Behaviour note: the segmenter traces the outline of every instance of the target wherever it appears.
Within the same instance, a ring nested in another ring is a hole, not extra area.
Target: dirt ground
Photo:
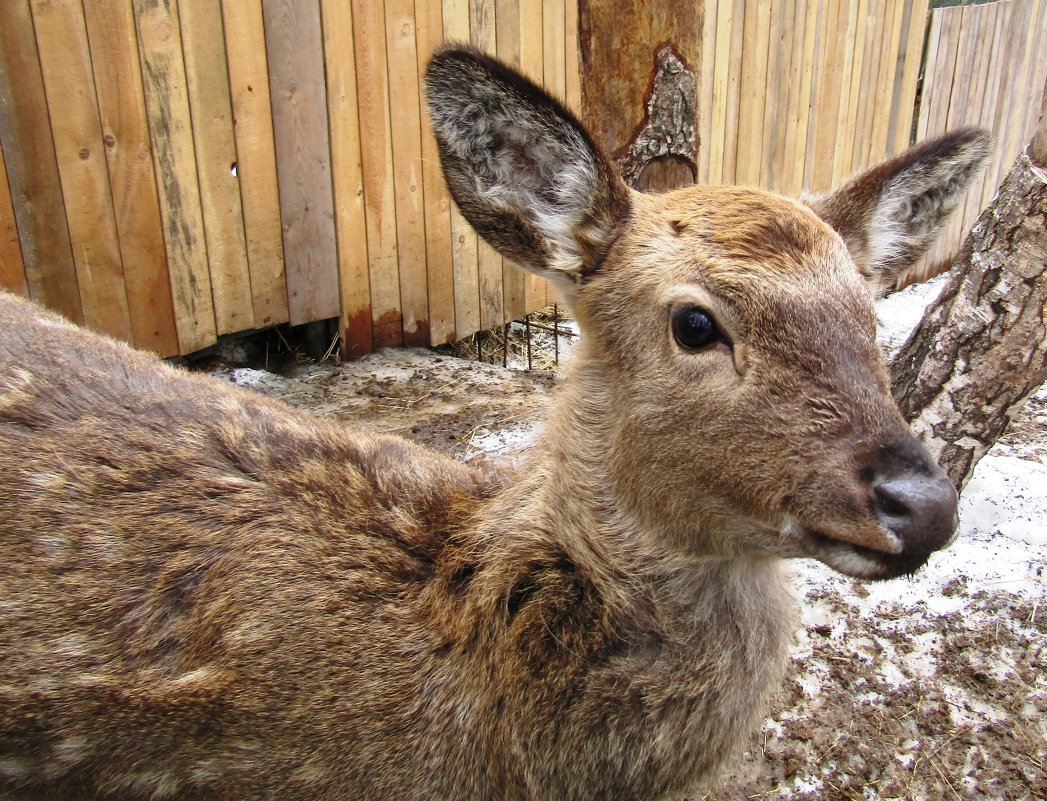
[[[817,564],[795,565],[797,593],[804,611],[789,677],[776,699],[768,719],[725,784],[701,798],[728,801],[769,798],[858,799],[1006,799],[1016,801],[1047,798],[1047,613],[1042,530],[1047,492],[1047,391],[1039,392],[965,492],[959,543],[913,579],[870,585],[844,578]],[[464,459],[511,459],[532,441],[556,378],[552,371],[523,372],[422,350],[384,352],[355,363],[303,365],[281,376],[250,368],[218,368],[214,375],[320,414],[401,435]]]

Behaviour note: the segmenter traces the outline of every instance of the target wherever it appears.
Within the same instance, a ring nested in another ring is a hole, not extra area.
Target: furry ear
[[[808,205],[841,235],[857,264],[874,288],[874,294],[880,295],[924,253],[988,156],[990,139],[988,132],[969,127],[923,143],[854,177],[841,188],[827,195],[805,199]]]
[[[572,114],[540,88],[509,67],[471,48],[452,46],[436,51],[428,66],[425,80],[428,106],[447,184],[462,213],[485,240],[519,266],[553,280],[569,301],[582,280],[601,266],[617,233],[619,222],[629,209],[629,190],[590,136]]]

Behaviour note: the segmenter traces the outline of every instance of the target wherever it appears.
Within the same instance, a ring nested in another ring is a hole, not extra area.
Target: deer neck
[[[794,605],[783,584],[780,559],[762,555],[730,556],[683,552],[669,543],[663,531],[629,511],[615,491],[607,460],[609,436],[605,411],[615,400],[602,369],[580,361],[570,365],[544,432],[521,467],[515,484],[489,504],[479,519],[495,584],[491,587],[512,614],[519,587],[534,587],[526,571],[574,566],[584,587],[600,602],[590,607],[588,626],[605,626],[617,636],[648,642],[652,637],[687,638],[696,632],[696,616],[707,618],[697,627],[753,625],[771,639],[786,637],[793,621],[781,611]]]

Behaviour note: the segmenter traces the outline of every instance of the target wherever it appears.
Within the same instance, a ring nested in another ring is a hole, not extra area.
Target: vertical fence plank
[[[959,41],[949,101],[949,107],[944,126],[945,131],[958,129],[968,121],[975,77],[972,68],[976,58],[980,19],[976,6],[964,6],[959,9],[960,17],[958,32]],[[957,237],[963,238],[961,234],[963,203],[950,216],[936,244],[930,264],[945,263],[955,248]]]
[[[1025,101],[1022,106],[1024,122],[1021,128],[1019,148],[1024,148],[1035,132],[1040,112],[1037,96],[1042,97],[1047,84],[1047,47],[1044,40],[1047,39],[1047,3],[1042,0],[1035,0],[1035,15],[1036,25],[1034,40],[1037,44],[1030,52],[1032,57],[1027,72],[1029,79],[1025,96]]]
[[[213,344],[217,337],[199,189],[179,24],[177,3],[161,4],[144,0],[134,0],[134,9],[155,169],[159,180],[159,195],[180,353],[189,353]]]
[[[337,257],[322,38],[318,0],[263,0],[263,11],[273,113],[290,321],[294,325],[339,316]]]
[[[365,200],[373,333],[375,347],[402,345],[402,323],[396,223],[396,200],[393,179],[392,135],[390,127],[384,3],[373,0],[354,0],[352,6]]]
[[[851,122],[853,126],[853,134],[849,148],[850,154],[849,171],[853,173],[867,166],[870,147],[875,109],[884,101],[876,95],[876,82],[883,52],[881,47],[887,7],[883,2],[867,2],[865,6],[865,19],[860,70],[857,76],[860,86],[858,92],[858,104]]]
[[[2,144],[0,142],[0,288],[27,297],[29,293],[15,219],[13,205],[3,153]]]
[[[134,345],[166,357],[179,354],[178,340],[153,162],[134,18],[130,0],[86,0],[83,4],[89,42],[121,257]]]
[[[897,106],[898,110],[892,140],[892,152],[897,153],[908,147],[913,140],[912,128],[915,111],[916,95],[927,24],[929,0],[910,0],[910,14],[906,37],[905,61],[901,81]],[[931,47],[928,35],[927,54],[930,59]]]
[[[940,68],[938,63],[940,59],[944,59],[945,47],[942,35],[943,31],[943,14],[931,12],[929,16],[926,40],[926,56],[923,71],[924,76],[923,85],[918,111],[914,112],[917,118],[916,140],[921,141],[926,138],[931,118],[931,102],[933,82]]]
[[[736,183],[739,158],[739,139],[738,135],[742,85],[743,55],[746,21],[746,0],[734,0],[730,30],[730,39],[728,63],[728,78],[726,102],[724,147],[722,166],[721,182],[727,184]]]
[[[577,0],[564,0],[565,10],[565,34],[564,39],[565,57],[565,98],[568,105],[577,115],[581,109],[580,60],[578,36],[579,20],[579,10]],[[708,0],[714,4],[718,0]]]
[[[341,311],[342,358],[356,358],[373,351],[372,318],[364,182],[361,149],[356,66],[353,47],[354,35],[352,6],[340,0],[321,0],[335,219],[338,250],[338,265]]]
[[[776,50],[774,70],[769,65],[769,89],[772,99],[766,104],[765,131],[769,131],[769,147],[763,182],[764,187],[781,192],[785,190],[787,167],[785,156],[786,133],[789,122],[789,96],[791,88],[790,80],[793,66],[792,61],[794,54],[792,44],[795,37],[795,18],[796,4],[776,4],[777,25],[772,27],[771,47]]]
[[[829,189],[833,181],[833,163],[836,139],[839,134],[838,127],[840,100],[843,77],[841,73],[845,42],[838,32],[846,23],[846,16],[842,14],[843,0],[826,0],[824,34],[820,50],[819,71],[817,82],[818,114],[812,122],[814,130],[813,146],[814,150],[810,186],[815,192]]]
[[[1009,50],[1008,68],[1004,79],[1008,85],[998,113],[997,139],[999,156],[997,160],[994,181],[998,186],[1009,169],[1021,146],[1019,126],[1014,124],[1015,110],[1023,105],[1027,76],[1027,54],[1035,45],[1034,29],[1036,8],[1033,2],[1016,3],[1012,15],[1012,27]],[[940,15],[945,16],[944,11],[938,11]]]
[[[481,239],[478,243],[478,280],[480,325],[481,329],[490,329],[500,325],[505,321],[503,291],[503,260],[496,250]],[[495,0],[470,0],[469,6],[470,22],[470,42],[485,52],[494,53],[497,49],[497,10]]]
[[[837,136],[834,152],[832,173],[834,185],[839,184],[850,174],[855,146],[861,135],[856,125],[865,49],[866,9],[866,0],[850,0],[847,4],[847,20],[842,71],[840,105],[837,124],[841,130],[842,135]]]
[[[719,0],[705,0],[702,35],[702,63],[698,78],[699,95],[697,113],[698,135],[697,184],[709,184],[710,164],[709,149],[712,127],[713,89],[716,55],[716,34],[719,9]],[[576,3],[568,1],[568,7],[576,6]]]
[[[452,254],[454,269],[455,326],[459,338],[481,329],[479,294],[478,252],[478,238],[457,207],[452,204],[451,213]],[[442,0],[444,38],[461,42],[470,40],[470,10],[468,0]]]
[[[209,257],[214,268],[211,273],[216,326],[219,335],[255,328],[255,322],[239,185],[233,172],[237,157],[233,126],[233,114],[220,0],[192,0],[180,6],[180,21],[205,233]]]
[[[543,53],[544,27],[543,0],[519,0],[520,12],[519,22],[520,38],[520,68],[522,72],[536,82],[542,84],[544,80],[544,57]],[[545,305],[549,293],[544,280],[531,273],[527,273],[524,278],[525,311],[532,311]]]
[[[784,179],[784,191],[791,195],[798,195],[804,187],[805,152],[811,107],[811,94],[813,79],[817,13],[817,0],[798,0],[795,25],[796,39],[793,45],[793,68],[791,72],[788,100],[789,110],[785,144],[785,159],[787,167]]]
[[[76,322],[83,322],[83,314],[60,184],[49,115],[46,102],[29,0],[9,0],[0,3],[0,142],[5,154],[7,174],[30,297]]]
[[[761,179],[764,136],[764,112],[767,99],[768,60],[770,26],[770,3],[766,0],[748,2],[746,6],[744,26],[742,86],[740,96],[737,166],[736,171],[736,182],[740,184],[759,185]]]
[[[901,0],[891,0],[886,5],[886,13],[876,85],[876,89],[878,101],[873,110],[871,131],[866,159],[869,164],[877,162],[885,156],[888,150],[887,145],[892,107],[892,96],[897,65],[897,56],[901,39],[902,13]]]
[[[431,344],[436,345],[456,339],[454,284],[454,269],[451,247],[451,200],[440,170],[438,150],[427,112],[421,115],[422,139],[422,177],[425,205],[426,256],[429,292],[429,310]],[[419,0],[416,4],[416,35],[418,52],[419,86],[423,85],[424,70],[431,54],[443,40],[443,13],[441,0]]]
[[[236,163],[255,325],[266,326],[287,322],[289,314],[284,262],[271,101],[265,40],[262,0],[223,0],[222,18],[224,30],[232,33],[225,37],[237,159]],[[342,42],[341,48],[351,53],[351,47]]]
[[[543,29],[542,47],[543,51],[543,84],[553,95],[562,100],[565,94],[564,52],[565,24],[564,3],[577,0],[544,0],[542,13]],[[541,280],[537,308],[547,306],[560,300],[552,285],[547,280]]]
[[[981,203],[983,209],[996,192],[1001,165],[1002,148],[1000,133],[1008,100],[1009,65],[1012,54],[1011,44],[1017,11],[1014,2],[1000,3],[999,22],[993,45],[994,57],[995,61],[993,87],[987,94],[990,106],[986,119],[994,133],[994,138],[990,159],[985,171]]]
[[[992,44],[995,33],[997,4],[972,7],[971,11],[976,21],[974,38],[975,52],[969,79],[970,85],[963,122],[964,126],[982,126],[986,118],[986,93],[991,72]],[[981,183],[984,179],[984,169],[974,176],[971,185],[961,200],[955,215],[954,235],[962,240],[981,212]]]
[[[408,346],[428,345],[430,340],[427,278],[425,260],[424,196],[421,171],[421,130],[414,0],[386,0],[385,6],[391,130],[397,133],[392,137],[393,175],[395,195],[403,341]]]
[[[96,330],[128,342],[132,340],[130,318],[105,157],[85,22],[80,0],[33,0],[32,9],[46,100],[51,118],[58,169],[86,324]]]
[[[496,50],[498,57],[519,68],[521,55],[520,0],[496,0]],[[503,259],[501,280],[502,284],[503,314],[506,320],[518,319],[526,314],[527,310],[525,300],[526,274],[509,260]],[[577,109],[581,107],[580,82],[577,87]]]
[[[565,2],[574,2],[574,0],[543,0],[543,66],[544,84],[549,91],[560,100],[564,100],[566,93],[565,54]]]
[[[713,66],[711,107],[708,112],[710,119],[710,128],[709,139],[702,147],[707,151],[708,175],[707,179],[710,184],[719,184],[723,182],[724,165],[726,145],[727,101],[730,79],[730,50],[734,20],[734,0],[719,0],[717,10],[714,46],[715,54]]]

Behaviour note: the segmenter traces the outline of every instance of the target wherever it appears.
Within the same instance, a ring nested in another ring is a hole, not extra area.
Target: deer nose
[[[955,531],[957,523],[957,492],[940,467],[930,473],[912,472],[878,481],[872,488],[873,506],[877,517],[883,525],[901,539],[905,552],[927,554],[948,545]]]

